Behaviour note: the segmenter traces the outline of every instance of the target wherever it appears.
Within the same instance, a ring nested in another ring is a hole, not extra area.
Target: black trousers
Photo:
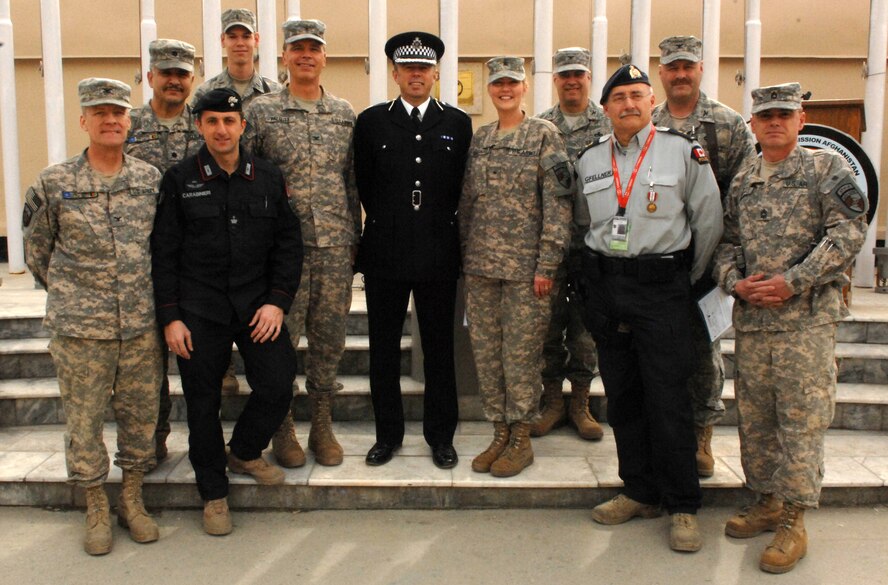
[[[423,427],[424,438],[430,446],[452,443],[458,420],[458,408],[454,364],[454,320],[456,280],[415,282],[392,280],[366,276],[365,280],[370,346],[370,386],[376,424],[376,441],[391,444],[401,444],[404,434],[404,415],[400,384],[400,344],[410,293],[413,293],[424,358],[423,368],[425,377]]]
[[[177,357],[187,409],[189,432],[189,458],[195,471],[198,490],[203,501],[226,497],[228,493],[225,446],[219,412],[221,401],[221,382],[231,360],[232,342],[236,343],[244,362],[247,381],[252,391],[236,423],[229,445],[232,453],[244,461],[259,458],[287,413],[292,397],[292,384],[296,374],[296,354],[285,325],[276,340],[255,344],[250,338],[251,327],[244,323],[219,324],[183,310],[183,321],[190,330],[194,349],[189,360]]]
[[[681,269],[669,282],[640,283],[634,275],[602,274],[586,291],[585,310],[593,314],[593,336],[598,349],[599,366],[607,400],[607,418],[615,434],[619,463],[619,474],[625,485],[623,492],[632,499],[647,504],[661,505],[670,513],[695,513],[700,506],[702,497],[695,461],[696,443],[690,394],[687,389],[687,381],[693,370],[694,358],[691,341],[689,305],[689,282],[687,272]]]

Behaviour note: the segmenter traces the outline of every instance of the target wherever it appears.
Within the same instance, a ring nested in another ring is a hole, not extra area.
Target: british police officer
[[[578,179],[576,222],[585,227],[580,288],[584,303],[584,320],[599,350],[599,365],[608,403],[608,420],[614,430],[623,489],[617,497],[595,508],[591,517],[601,524],[619,524],[639,515],[648,519],[659,515],[661,505],[672,517],[670,545],[674,550],[693,552],[703,546],[695,516],[702,500],[695,460],[696,445],[690,397],[686,385],[693,366],[689,326],[689,285],[701,277],[722,233],[722,210],[718,187],[703,149],[684,135],[650,124],[655,99],[647,75],[634,65],[625,65],[615,72],[603,88],[601,103],[613,126],[613,134],[605,135],[581,154],[576,164]]]
[[[229,363],[234,341],[244,361],[247,380],[252,391],[231,435],[227,465],[232,472],[251,474],[260,484],[283,483],[283,470],[266,462],[260,456],[288,412],[296,370],[296,356],[282,317],[291,305],[300,280],[303,253],[299,221],[289,207],[284,179],[278,167],[251,155],[238,144],[245,125],[241,98],[232,90],[225,88],[209,91],[195,105],[196,124],[206,143],[199,151],[164,174],[152,238],[152,271],[158,319],[169,347],[177,356],[186,401],[189,430],[189,457],[195,471],[198,490],[205,503],[204,528],[209,534],[222,535],[232,531],[227,502],[226,452],[219,417],[222,378]]]
[[[463,111],[429,97],[438,75],[437,63],[445,51],[441,39],[425,32],[407,32],[394,36],[386,43],[385,52],[393,64],[392,76],[400,89],[400,98],[368,108],[358,116],[355,129],[355,170],[360,200],[367,215],[357,257],[357,268],[365,275],[370,347],[370,384],[376,424],[376,442],[366,456],[367,465],[387,464],[404,439],[404,417],[399,380],[401,330],[412,290],[424,354],[425,391],[423,431],[437,467],[452,468],[458,461],[452,442],[458,418],[454,364],[453,331],[456,285],[461,260],[456,215],[472,128],[470,118]]]

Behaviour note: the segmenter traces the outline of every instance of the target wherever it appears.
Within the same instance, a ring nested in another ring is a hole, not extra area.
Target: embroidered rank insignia
[[[831,192],[834,198],[840,203],[842,211],[849,217],[856,217],[866,212],[868,203],[866,198],[852,178],[847,177],[836,185]]]
[[[701,165],[706,165],[710,162],[704,149],[700,145],[695,145],[692,149],[691,154],[691,158],[696,161]]]

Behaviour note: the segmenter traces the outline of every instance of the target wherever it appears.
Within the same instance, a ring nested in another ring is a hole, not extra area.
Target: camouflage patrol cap
[[[510,78],[518,81],[522,81],[526,78],[523,58],[508,56],[502,56],[490,59],[486,64],[488,68],[489,75],[487,84],[490,84],[502,78]]]
[[[305,20],[301,19],[289,19],[283,23],[284,43],[287,44],[306,39],[314,40],[326,46],[324,35],[326,27],[322,21],[314,19]]]
[[[684,60],[692,62],[698,62],[702,61],[702,41],[694,36],[673,36],[663,39],[659,45],[661,51],[660,64],[667,64],[679,60]]]
[[[130,86],[122,82],[116,80],[104,78],[87,78],[80,81],[78,85],[78,94],[81,107],[97,106],[107,104],[116,105],[128,108],[132,107],[130,100],[131,90]]]
[[[195,47],[188,43],[182,41],[171,39],[157,39],[149,43],[150,66],[155,67],[160,70],[173,69],[179,69],[193,73],[193,68],[195,52]]]
[[[591,72],[591,53],[587,49],[580,47],[571,47],[557,50],[553,57],[553,73],[557,74],[568,71],[580,71]]]
[[[257,28],[255,15],[251,10],[239,8],[237,9],[231,9],[224,11],[221,17],[223,32],[227,32],[231,27],[240,26],[245,28],[251,33],[255,33]]]
[[[751,91],[753,103],[751,113],[754,114],[770,109],[777,109],[798,110],[802,109],[801,87],[799,83],[794,82],[784,84],[759,88]]]

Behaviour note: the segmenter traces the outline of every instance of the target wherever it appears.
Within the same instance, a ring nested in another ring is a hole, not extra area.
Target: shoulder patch
[[[702,146],[698,144],[694,144],[691,150],[691,158],[701,165],[708,165],[710,162],[706,153]]]
[[[868,203],[867,199],[860,190],[855,180],[849,176],[845,178],[834,186],[830,193],[838,202],[842,211],[849,217],[856,218],[867,211]]]

